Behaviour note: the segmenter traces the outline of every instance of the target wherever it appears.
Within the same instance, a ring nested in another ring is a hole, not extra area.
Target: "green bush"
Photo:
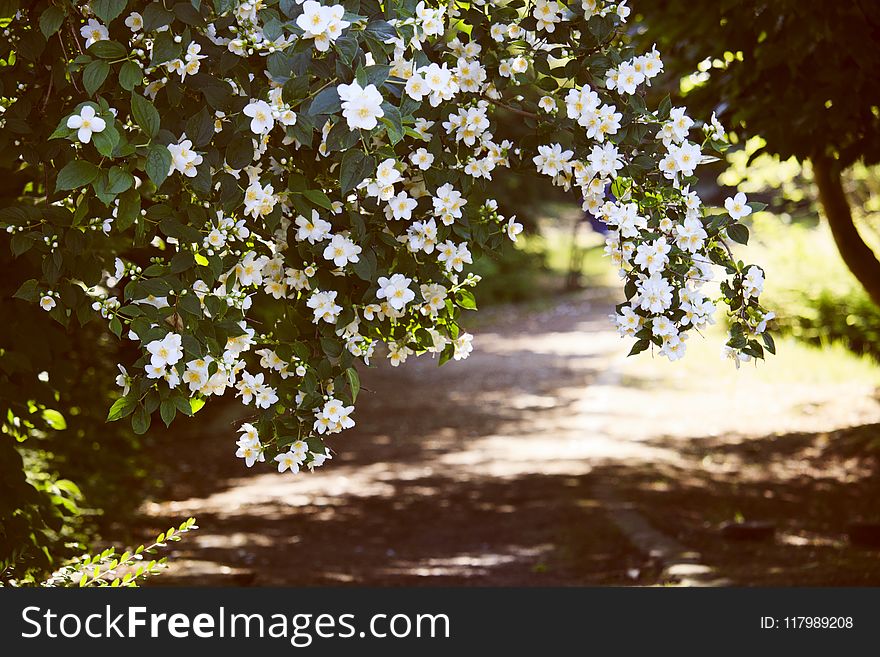
[[[767,307],[776,312],[780,329],[813,344],[841,343],[856,353],[869,354],[880,360],[880,311],[841,260],[829,231],[823,224],[811,226],[801,223],[784,224],[774,217],[763,215],[756,218],[755,234],[760,237],[767,253],[763,255],[768,274],[765,295]]]

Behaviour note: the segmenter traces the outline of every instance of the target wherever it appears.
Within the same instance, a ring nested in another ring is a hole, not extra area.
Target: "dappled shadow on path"
[[[335,458],[317,473],[293,476],[246,469],[232,456],[241,407],[235,404],[208,409],[189,435],[168,434],[156,448],[166,454],[164,495],[145,506],[143,530],[161,529],[171,520],[194,514],[203,528],[179,545],[169,573],[156,580],[156,584],[343,585],[559,585],[657,583],[661,570],[649,554],[638,553],[616,527],[594,492],[599,484],[611,486],[662,531],[695,548],[726,577],[741,583],[786,581],[796,563],[822,574],[807,580],[814,583],[875,582],[872,572],[841,540],[842,527],[870,489],[855,485],[868,480],[864,463],[806,457],[822,434],[846,425],[880,421],[880,403],[858,386],[707,385],[699,379],[668,386],[623,367],[625,348],[606,319],[614,304],[602,292],[561,299],[540,309],[502,308],[482,314],[472,358],[439,368],[429,359],[414,359],[397,369],[384,364],[362,373],[364,388],[355,416],[357,427],[331,439]],[[770,544],[729,546],[718,534],[718,523],[744,516],[778,521],[778,539]],[[739,568],[737,554],[754,560],[754,568]],[[775,580],[758,574],[779,567],[784,574]],[[800,432],[797,439],[770,435],[779,430]],[[836,571],[832,564],[847,559],[853,563]],[[870,515],[867,501],[858,513]]]

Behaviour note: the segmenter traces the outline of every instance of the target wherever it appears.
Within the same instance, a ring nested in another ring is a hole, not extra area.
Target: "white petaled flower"
[[[421,170],[424,171],[430,168],[434,160],[434,155],[422,147],[421,147],[409,155],[410,162]]]
[[[740,192],[733,197],[725,199],[725,208],[732,219],[737,221],[751,214],[752,210],[748,203],[747,197],[744,193]]]
[[[394,220],[405,220],[407,221],[411,219],[413,210],[415,210],[418,204],[416,200],[411,198],[404,190],[388,201],[387,208]]]
[[[396,310],[403,310],[409,302],[414,299],[415,294],[409,287],[412,280],[397,272],[390,277],[380,277],[377,281],[379,288],[375,296],[379,299],[386,299],[389,305]]]
[[[190,139],[183,138],[178,144],[168,144],[167,147],[172,157],[172,161],[169,174],[176,170],[188,177],[194,177],[198,174],[197,166],[201,164],[203,160],[202,156],[193,150],[193,145]]]
[[[43,295],[40,299],[39,304],[41,308],[47,312],[53,309],[56,305],[56,301],[52,296],[48,295]]]
[[[764,274],[763,270],[756,266],[751,266],[746,272],[743,282],[743,289],[747,297],[757,297],[762,293],[764,284]]]
[[[506,228],[506,231],[509,238],[514,242],[516,242],[519,234],[523,232],[523,225],[515,221],[516,217],[515,214],[509,218]]]
[[[109,33],[108,28],[95,19],[91,18],[87,24],[81,27],[80,32],[82,36],[86,39],[85,44],[86,49],[96,42],[109,39]]]
[[[143,29],[143,20],[142,15],[136,12],[132,12],[125,20],[124,22],[127,27],[129,27],[132,32],[137,32]]]
[[[324,258],[332,261],[338,267],[344,267],[346,264],[358,262],[362,248],[343,235],[337,234],[333,236],[323,252]]]
[[[288,452],[276,455],[274,459],[278,464],[278,472],[282,473],[288,470],[293,474],[297,474],[299,472],[302,459],[298,459],[296,455],[292,452],[288,451]]]
[[[378,123],[378,119],[384,116],[384,112],[381,106],[383,101],[382,96],[374,84],[369,84],[363,88],[355,81],[350,84],[341,84],[336,88],[341,101],[342,113],[348,125],[351,130],[361,129],[370,130],[374,129]]]
[[[329,222],[320,218],[317,210],[313,210],[311,220],[301,215],[296,218],[295,223],[298,228],[296,239],[300,241],[307,241],[311,244],[322,241],[330,234],[332,226]]]
[[[180,335],[172,332],[167,334],[163,339],[150,342],[146,347],[151,356],[151,365],[158,368],[163,368],[170,365],[174,365],[183,357],[182,343],[182,339]]]
[[[93,133],[99,133],[105,130],[106,126],[104,119],[96,115],[95,108],[91,105],[86,105],[81,108],[80,114],[74,114],[68,118],[66,124],[69,129],[77,130],[77,137],[80,142],[85,143],[89,143]]]
[[[245,115],[251,117],[250,128],[254,134],[264,134],[270,132],[274,125],[274,119],[271,107],[264,100],[252,100],[243,110]]]

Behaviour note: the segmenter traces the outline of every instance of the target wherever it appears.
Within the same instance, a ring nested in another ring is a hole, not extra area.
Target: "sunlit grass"
[[[868,356],[857,356],[838,343],[814,346],[789,337],[777,337],[777,355],[767,354],[767,360],[742,364],[738,370],[732,361],[721,358],[721,347],[725,339],[724,328],[717,324],[701,335],[693,334],[688,341],[687,355],[683,360],[671,363],[665,358],[647,352],[626,360],[625,372],[644,377],[671,380],[679,379],[704,380],[708,385],[735,381],[740,385],[756,382],[774,384],[830,384],[861,383],[880,386],[880,366]]]

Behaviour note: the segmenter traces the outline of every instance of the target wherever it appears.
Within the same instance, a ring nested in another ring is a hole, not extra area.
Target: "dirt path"
[[[610,519],[596,490],[611,487],[663,531],[719,560],[724,575],[738,577],[722,559],[724,546],[705,543],[706,535],[716,540],[714,524],[737,512],[738,498],[752,481],[759,489],[772,477],[788,480],[812,468],[799,452],[775,461],[756,449],[757,437],[787,432],[804,432],[796,449],[811,449],[822,432],[880,421],[880,405],[872,387],[861,383],[826,385],[787,385],[664,373],[652,378],[658,366],[625,362],[625,348],[606,320],[613,305],[602,292],[589,292],[531,311],[508,307],[483,312],[472,358],[438,368],[431,359],[412,360],[399,369],[382,366],[365,372],[354,429],[334,439],[335,459],[313,476],[247,472],[232,456],[235,406],[213,408],[213,431],[174,440],[165,499],[147,504],[145,512],[158,529],[170,519],[196,515],[202,528],[179,546],[172,568],[156,583],[286,585],[350,584],[373,585],[564,585],[656,582],[660,571],[650,556],[636,550]],[[701,508],[702,488],[723,480],[729,506]],[[842,486],[859,474],[842,459],[831,478]],[[801,527],[793,530],[810,536],[817,530]],[[730,491],[734,473],[743,486]],[[785,540],[773,544],[785,552]]]

